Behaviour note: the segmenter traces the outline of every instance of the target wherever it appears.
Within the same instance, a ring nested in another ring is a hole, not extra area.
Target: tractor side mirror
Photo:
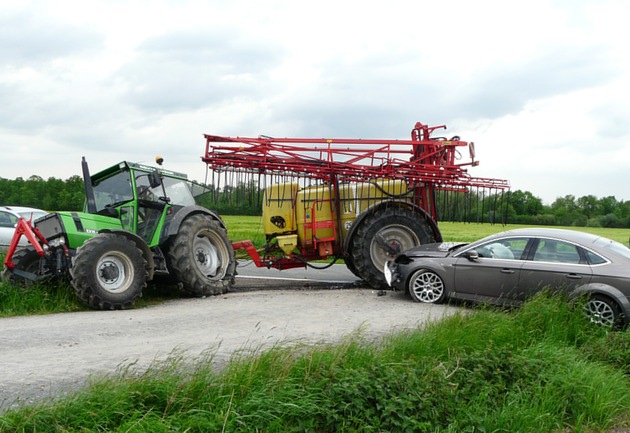
[[[162,180],[157,170],[153,170],[148,176],[149,183],[151,188],[155,188],[161,185],[162,184]]]

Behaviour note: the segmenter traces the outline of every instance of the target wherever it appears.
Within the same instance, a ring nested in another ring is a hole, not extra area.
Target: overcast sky
[[[447,133],[475,143],[480,166],[471,170],[471,175],[509,179],[513,189],[528,190],[548,204],[565,195],[615,196],[619,200],[630,200],[630,52],[630,2],[625,0],[493,1],[444,0],[438,1],[250,0],[54,1],[0,0],[0,178],[37,176],[64,178],[80,174],[80,157],[86,156],[94,172],[123,160],[150,162],[160,153],[169,169],[187,172],[192,179],[203,180],[206,166],[199,160],[206,146],[202,134],[286,137],[393,138],[407,139],[415,122],[448,125]]]

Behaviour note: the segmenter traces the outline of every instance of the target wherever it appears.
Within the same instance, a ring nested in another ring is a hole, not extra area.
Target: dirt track
[[[58,395],[81,386],[90,375],[114,372],[117,367],[135,363],[135,368],[144,369],[155,360],[166,359],[174,350],[192,359],[207,351],[216,352],[215,362],[219,365],[227,361],[233,352],[242,349],[268,347],[276,343],[334,341],[360,328],[365,336],[377,337],[396,329],[412,327],[432,319],[438,319],[459,310],[455,307],[415,304],[403,293],[387,292],[386,296],[378,296],[374,290],[362,288],[328,289],[291,289],[255,290],[254,286],[224,295],[202,299],[181,299],[158,306],[134,310],[105,312],[93,311],[76,313],[0,319],[0,410]]]

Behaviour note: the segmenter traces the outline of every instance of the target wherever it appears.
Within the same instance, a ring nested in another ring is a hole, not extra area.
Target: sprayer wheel
[[[418,245],[433,242],[435,237],[429,225],[422,216],[409,209],[400,207],[389,207],[377,211],[367,216],[362,222],[352,240],[352,249],[351,253],[358,276],[365,280],[372,287],[382,289],[388,287],[383,273],[383,269],[386,261],[394,259],[396,254]]]

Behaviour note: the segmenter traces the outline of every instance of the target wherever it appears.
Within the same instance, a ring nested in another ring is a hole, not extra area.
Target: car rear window
[[[624,245],[618,242],[605,238],[600,238],[594,243],[604,248],[609,249],[618,254],[630,260],[630,249]]]

